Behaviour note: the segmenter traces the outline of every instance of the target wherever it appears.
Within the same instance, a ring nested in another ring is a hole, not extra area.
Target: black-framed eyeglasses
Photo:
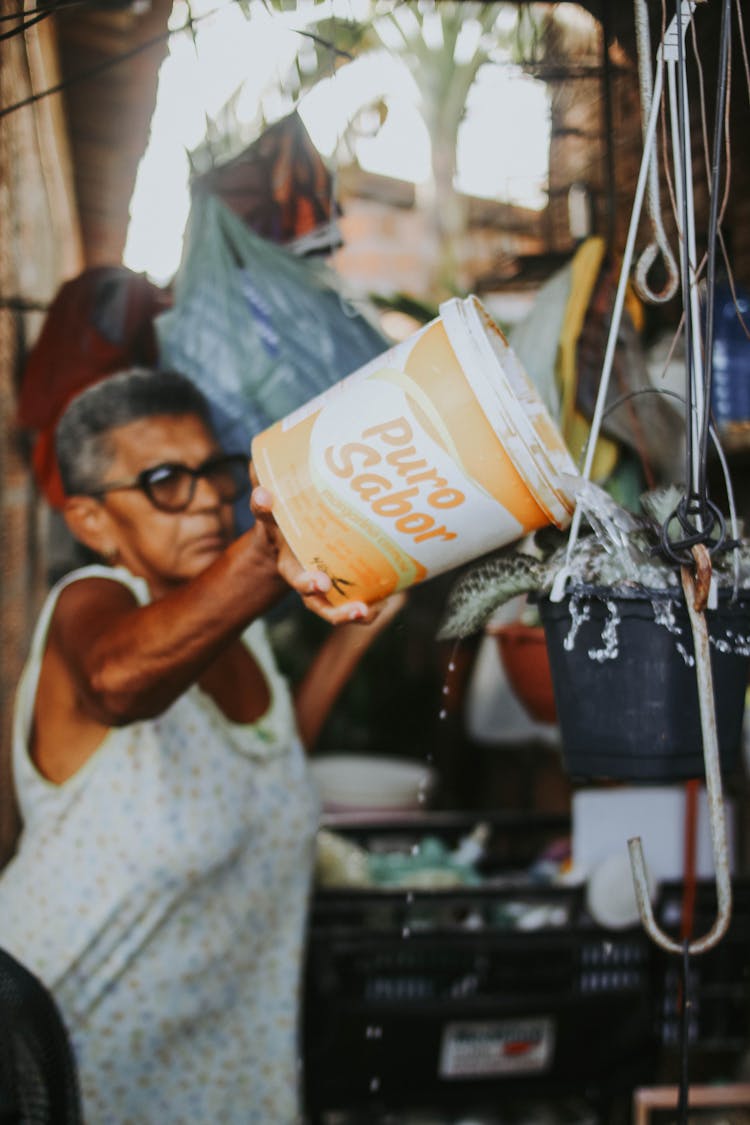
[[[144,469],[131,482],[110,482],[98,489],[91,491],[90,495],[97,497],[113,491],[138,490],[143,491],[155,508],[165,512],[176,513],[187,509],[194,497],[198,479],[203,478],[212,486],[221,503],[231,503],[241,498],[249,489],[249,458],[243,454],[227,454],[210,458],[196,468],[192,468],[180,462],[166,462]]]

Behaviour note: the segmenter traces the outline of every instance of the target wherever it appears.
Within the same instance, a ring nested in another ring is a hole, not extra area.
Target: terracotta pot
[[[551,723],[557,722],[552,680],[543,626],[530,626],[518,623],[500,627],[495,633],[500,656],[511,688],[531,718],[537,721]]]

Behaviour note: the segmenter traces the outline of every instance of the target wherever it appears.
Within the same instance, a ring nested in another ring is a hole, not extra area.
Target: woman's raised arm
[[[298,729],[303,743],[308,750],[312,749],[334,704],[362,658],[374,641],[400,611],[406,600],[405,593],[396,593],[371,608],[373,615],[368,624],[343,625],[333,631],[320,648],[295,693],[295,706]]]
[[[293,556],[271,516],[272,499],[264,489],[256,489],[251,500],[257,522],[201,574],[174,588],[146,606],[139,606],[127,587],[104,578],[88,578],[72,584],[61,593],[50,630],[49,647],[73,679],[83,710],[95,720],[110,727],[156,716],[174,702],[254,619],[261,616],[292,587],[310,610],[332,623],[372,620],[378,612],[359,602],[333,607],[324,598],[331,581],[319,571],[305,571]]]

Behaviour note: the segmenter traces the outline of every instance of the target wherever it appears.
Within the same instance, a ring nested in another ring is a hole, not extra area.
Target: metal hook
[[[702,954],[716,946],[728,929],[732,911],[732,894],[718,746],[708,631],[704,612],[711,574],[710,555],[702,544],[693,549],[697,575],[696,581],[687,566],[681,568],[682,584],[688,608],[694,644],[711,838],[716,883],[717,913],[714,923],[706,935],[688,945],[687,954]],[[643,927],[653,941],[667,952],[684,955],[684,944],[672,939],[661,930],[655,920],[649,894],[645,860],[640,837],[627,840],[635,892]]]

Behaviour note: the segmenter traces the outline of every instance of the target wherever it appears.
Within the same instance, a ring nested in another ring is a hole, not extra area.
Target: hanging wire
[[[661,153],[663,166],[672,215],[679,233],[681,228],[678,216],[678,211],[672,174],[672,166],[668,151],[668,133],[666,117],[667,99],[662,97],[660,105]],[[663,45],[665,40],[667,20],[666,0],[661,0],[661,8],[662,16],[660,41]]]
[[[732,163],[729,122],[729,98],[725,104],[724,127],[726,169],[723,194],[718,220],[717,236],[722,253],[723,263],[731,293],[736,316],[746,337],[750,340],[750,327],[744,319],[737,295],[735,277],[722,230],[722,224],[728,207],[732,174]],[[695,23],[691,22],[691,41],[698,79],[702,138],[707,182],[710,182],[710,162],[708,132],[705,102],[705,82]],[[666,150],[665,106],[662,102],[662,153],[673,216],[677,223],[677,208]],[[740,6],[740,0],[736,0],[740,42],[742,51],[747,86],[750,94],[750,69]],[[703,277],[707,259],[707,250],[695,270],[696,283]],[[728,61],[728,84],[731,88],[732,57],[730,50]],[[662,0],[662,38],[666,14],[665,0]],[[679,332],[684,322],[681,317]]]
[[[729,124],[729,103],[727,99],[724,126],[726,170],[723,195],[718,220],[717,235],[722,251],[723,261],[734,302],[736,313],[746,334],[750,339],[750,329],[745,323],[737,299],[734,277],[721,226],[726,214],[729,200],[732,167]],[[701,129],[707,184],[710,180],[710,162],[708,132],[705,102],[705,82],[702,62],[699,51],[695,22],[690,22],[691,40],[698,79],[699,89],[699,103],[701,115]],[[665,109],[663,101],[661,108],[662,134],[661,138],[663,159],[672,213],[679,229],[677,208],[666,149],[666,140]],[[694,272],[695,283],[699,283],[704,275],[708,254],[706,250],[696,266]],[[667,19],[664,0],[662,0],[663,19]],[[682,331],[684,322],[682,313],[678,332]],[[731,75],[731,55],[730,53],[728,75]],[[748,71],[748,81],[750,86],[750,71]],[[731,86],[731,76],[728,80]]]
[[[721,247],[724,267],[732,296],[735,312],[746,336],[750,339],[750,331],[745,323],[738,301],[733,271],[722,230],[722,225],[729,202],[732,166],[729,120],[729,97],[725,101],[724,126],[726,170],[723,195],[715,233]],[[704,154],[706,169],[706,179],[710,189],[711,177],[711,165],[705,107],[705,89],[703,77],[703,69],[698,48],[694,23],[691,28],[693,49],[699,78],[701,118]],[[696,281],[701,279],[708,257],[707,249],[696,271]],[[727,62],[727,85],[731,89],[731,70],[732,66],[730,49]],[[714,240],[710,240],[709,245],[713,244]]]
[[[705,87],[702,63],[698,49],[697,36],[694,23],[691,27],[691,41],[698,74],[700,97],[701,120],[706,177],[706,181],[710,186],[711,176],[711,161],[709,153],[710,149],[706,119],[705,94]],[[717,235],[721,236],[721,225],[725,216],[729,200],[732,164],[729,123],[729,98],[725,99],[724,130],[724,142],[726,166],[723,195],[717,225]],[[731,273],[731,267],[723,240],[721,237],[722,252],[727,270]],[[731,88],[731,71],[732,65],[730,52],[727,62],[727,84]],[[707,259],[707,250],[697,271],[697,276],[700,277]]]
[[[742,320],[741,313],[737,305],[733,274],[721,229],[728,205],[731,179],[731,155],[729,125],[729,104],[727,100],[725,119],[725,142],[726,172],[717,233],[727,274],[735,299],[735,306],[738,316]],[[705,82],[702,62],[699,51],[695,21],[690,21],[691,41],[698,79],[702,140],[707,184],[710,179],[710,162],[708,132],[705,102]],[[661,137],[662,155],[672,214],[679,230],[680,225],[667,152],[667,132],[665,120],[665,104],[662,100],[661,111]],[[704,275],[707,258],[707,250],[695,267],[694,278],[696,285]],[[666,0],[662,0],[662,39],[666,18]],[[684,322],[681,316],[680,327],[681,332]],[[750,332],[743,323],[743,327],[750,337]],[[731,75],[731,54],[729,64],[729,72]]]
[[[30,28],[45,19],[52,14],[52,9],[43,11],[8,31],[0,34],[0,41],[8,40],[16,36],[22,35]],[[28,13],[18,13],[18,17],[12,18],[20,18]]]
[[[157,34],[132,48],[78,73],[54,85],[0,109],[0,119],[5,117],[21,109],[34,104],[46,97],[61,92],[76,83],[96,76],[123,62],[128,60],[166,40],[179,31],[187,30],[187,25],[178,29],[171,30]]]
[[[722,7],[719,66],[715,111],[713,155],[710,180],[710,210],[709,215],[705,336],[704,341],[704,394],[706,404],[710,403],[713,351],[715,304],[715,266],[721,171],[721,153],[725,116],[728,106],[728,73],[731,48],[731,0],[724,0]],[[708,438],[709,411],[706,407],[702,419],[699,487],[704,493],[706,489],[706,466]]]
[[[723,0],[713,154],[709,188],[711,201],[709,223],[707,264],[706,325],[702,379],[703,408],[695,426],[694,409],[695,375],[693,346],[696,327],[693,323],[692,304],[689,298],[692,286],[689,237],[687,144],[685,65],[681,1],[677,0],[676,9],[678,56],[678,101],[677,114],[680,160],[683,253],[681,262],[685,317],[685,345],[687,370],[686,419],[686,494],[662,527],[661,544],[664,554],[679,566],[691,563],[691,547],[704,543],[712,553],[725,544],[726,532],[723,516],[717,506],[709,499],[707,491],[707,465],[713,337],[713,313],[715,286],[715,255],[718,227],[722,139],[727,107],[727,81],[729,56],[731,0]],[[676,520],[683,536],[673,539],[669,530]]]
[[[709,435],[721,469],[726,495],[732,539],[724,539],[722,550],[733,550],[733,586],[732,601],[736,601],[739,593],[741,578],[740,556],[734,548],[740,546],[740,531],[733,485],[728,463],[718,434],[714,426],[709,425]],[[619,396],[609,404],[602,414],[602,420],[626,402],[639,396],[653,394],[672,398],[685,406],[685,397],[677,392],[665,388],[655,387],[643,387],[625,393]]]
[[[706,511],[696,510],[696,477],[694,461],[694,362],[692,313],[690,297],[690,255],[687,165],[685,148],[686,138],[685,99],[685,66],[681,0],[676,0],[676,18],[678,55],[677,78],[677,123],[680,159],[677,174],[680,178],[682,213],[678,217],[676,201],[672,198],[682,249],[680,264],[685,344],[686,378],[686,493],[677,508],[665,521],[661,534],[661,544],[664,554],[672,561],[680,565],[688,559],[691,547],[702,542],[706,524]],[[685,534],[681,540],[669,540],[669,528],[676,518]],[[690,520],[694,515],[704,526],[695,528]],[[713,518],[709,528],[713,530]]]
[[[15,12],[5,13],[0,13],[0,24],[21,20],[40,13],[48,14],[59,13],[56,9],[51,8],[48,6],[32,6]],[[66,10],[71,7],[75,7],[88,6],[93,8],[91,0],[69,0],[65,5]]]
[[[290,29],[296,34],[309,39],[330,51],[334,57],[341,57],[353,62],[355,57],[352,53],[338,46],[333,42],[311,31],[297,28]],[[335,19],[335,15],[332,19]]]
[[[687,1125],[688,1121],[689,1099],[689,1075],[688,1071],[690,1019],[692,1002],[690,991],[690,974],[689,941],[685,940],[683,944],[680,979],[679,1041],[680,1065],[677,1116],[678,1125]]]
[[[705,85],[702,62],[699,51],[695,23],[691,21],[691,39],[699,86],[699,102],[701,114],[702,138],[707,182],[710,176],[710,163],[708,134],[705,107]],[[660,107],[661,133],[661,147],[662,159],[672,215],[679,232],[681,228],[667,145],[666,104],[663,98]],[[718,236],[722,249],[727,273],[733,285],[732,272],[721,231],[721,223],[724,219],[728,202],[731,177],[731,155],[729,142],[728,109],[727,105],[727,119],[725,123],[727,173],[725,177],[725,185],[719,220]],[[702,279],[708,254],[704,253],[694,270],[694,277],[696,284]],[[662,0],[662,21],[661,36],[663,42],[666,26],[666,0]],[[748,71],[748,84],[750,89],[750,71]],[[685,323],[681,317],[680,331]]]
[[[157,34],[131,48],[112,56],[98,64],[77,73],[54,85],[0,109],[0,119],[36,103],[44,98],[61,92],[78,82],[90,79],[146,51],[178,34],[191,31],[191,20],[177,28],[173,28]],[[351,59],[351,54],[330,41],[311,32],[293,29],[298,34],[312,38],[331,51],[334,56],[341,56]],[[232,0],[227,4],[221,5],[208,11],[192,17],[192,24],[212,16],[234,4],[242,4],[243,0]]]
[[[693,409],[694,376],[693,328],[691,303],[689,299],[691,286],[690,269],[692,264],[690,260],[688,182],[689,171],[687,167],[686,153],[687,127],[685,109],[687,98],[681,0],[676,0],[677,41],[678,51],[677,83],[678,95],[677,115],[680,162],[678,173],[681,179],[681,237],[683,242],[682,267],[682,285],[685,321],[685,349],[687,368],[687,470],[687,480],[689,489],[693,487],[694,454],[692,421]]]
[[[748,60],[748,52],[745,37],[744,27],[741,4],[740,0],[736,0],[736,10],[739,35],[749,97],[750,97],[750,64]]]
[[[719,229],[719,239],[721,244],[723,257],[736,315],[746,337],[750,340],[750,329],[743,316],[738,302],[734,277],[726,247],[721,229]],[[735,0],[735,4],[740,44],[749,99],[750,101],[750,63],[748,59],[748,50],[745,35],[744,24],[742,14],[741,0]],[[729,181],[729,145],[727,140],[728,161],[727,190]],[[727,138],[729,134],[727,113]]]

